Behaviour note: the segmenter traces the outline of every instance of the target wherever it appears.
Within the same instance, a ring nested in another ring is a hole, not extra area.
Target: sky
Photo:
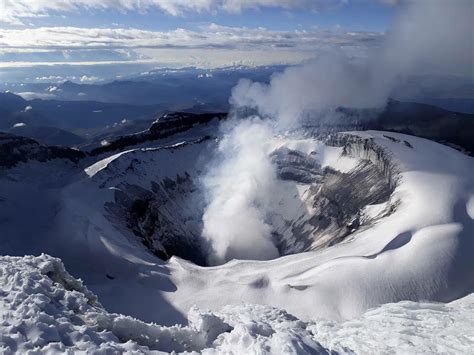
[[[354,56],[363,55],[364,51],[380,44],[400,5],[397,0],[0,0],[0,80],[36,82],[67,79],[92,81],[112,79],[155,68],[192,66],[210,68],[244,65],[250,66],[299,63],[310,60],[328,49],[340,48]]]

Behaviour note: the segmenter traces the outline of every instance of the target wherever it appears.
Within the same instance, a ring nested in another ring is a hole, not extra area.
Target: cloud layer
[[[4,50],[9,49],[95,49],[114,48],[189,48],[259,48],[263,46],[284,48],[297,47],[301,49],[311,49],[320,48],[327,45],[334,46],[364,46],[376,44],[382,35],[374,32],[348,32],[338,28],[329,30],[317,29],[309,30],[279,31],[260,28],[232,27],[212,24],[202,27],[198,32],[179,28],[171,31],[151,31],[128,28],[104,28],[48,27],[21,29],[0,29],[0,48]]]
[[[126,12],[134,11],[137,12],[144,12],[152,10],[159,10],[174,16],[178,16],[190,12],[209,12],[224,11],[233,13],[242,11],[243,9],[258,8],[306,9],[312,11],[318,11],[339,6],[347,2],[347,0],[2,0],[2,6],[0,14],[0,22],[15,25],[22,25],[28,19],[38,17],[47,16],[52,13],[65,13],[77,11],[82,9],[97,10],[116,10]]]
[[[152,31],[129,28],[100,28],[48,27],[11,29],[0,29],[0,68],[10,68],[65,64],[70,65],[121,64],[137,64],[150,65],[215,67],[233,65],[252,65],[295,64],[315,57],[318,52],[335,48],[341,48],[356,55],[380,44],[383,34],[374,32],[349,32],[340,28],[278,31],[261,28],[232,27],[209,23],[196,30],[179,29],[168,31]]]

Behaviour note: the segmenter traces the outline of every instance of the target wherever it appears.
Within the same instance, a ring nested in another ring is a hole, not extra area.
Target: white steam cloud
[[[269,84],[256,83],[243,79],[234,89],[230,101],[237,113],[242,108],[256,110],[264,119],[233,119],[234,126],[220,144],[220,160],[214,165],[205,181],[205,186],[209,192],[210,201],[204,215],[204,237],[210,241],[213,251],[211,263],[220,263],[233,259],[270,259],[278,255],[271,239],[272,228],[265,221],[271,210],[270,196],[276,185],[275,171],[269,157],[268,142],[276,132],[290,128],[296,128],[306,120],[317,120],[326,124],[334,115],[334,110],[339,107],[364,108],[383,107],[399,79],[405,76],[416,74],[457,75],[467,76],[472,79],[474,75],[473,62],[473,2],[469,0],[444,1],[440,0],[406,2],[388,35],[385,44],[364,58],[351,58],[342,51],[325,54],[313,62],[297,67],[293,67],[273,76]]]
[[[249,118],[232,128],[219,144],[220,157],[224,159],[205,177],[204,181],[210,195],[211,200],[203,216],[204,227],[203,236],[212,242],[213,252],[207,261],[211,264],[220,264],[228,260],[244,258],[258,260],[272,259],[278,256],[278,252],[271,239],[271,227],[265,221],[265,213],[270,207],[269,196],[276,180],[275,172],[271,163],[268,158],[267,143],[272,137],[272,132],[266,122],[256,118]]]
[[[305,119],[327,119],[332,110],[342,105],[355,108],[377,107],[385,105],[387,95],[384,90],[376,90],[378,83],[364,64],[351,62],[343,52],[332,52],[324,55],[317,60],[302,66],[288,68],[283,73],[275,74],[269,84],[256,83],[248,80],[243,80],[234,88],[230,101],[234,108],[246,107],[257,110],[261,116],[272,118],[277,121],[280,128],[291,128]]]
[[[428,74],[440,76],[450,75],[467,76],[474,80],[474,26],[474,2],[467,0],[444,1],[440,0],[420,0],[407,3],[402,9],[393,27],[388,34],[385,43],[379,48],[368,54],[367,58],[352,58],[342,51],[335,51],[321,55],[317,60],[301,66],[289,68],[282,73],[274,75],[269,85],[243,80],[234,88],[231,103],[235,107],[249,107],[255,109],[263,116],[271,117],[283,127],[298,125],[304,119],[323,120],[328,118],[328,112],[342,106],[354,108],[368,108],[384,106],[398,80],[409,75],[421,75]]]

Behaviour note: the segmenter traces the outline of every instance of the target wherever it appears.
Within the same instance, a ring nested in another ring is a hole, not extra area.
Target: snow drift
[[[3,295],[0,301],[0,351],[5,354],[22,353],[30,351],[45,353],[67,353],[88,352],[101,353],[118,352],[151,353],[178,352],[210,354],[229,353],[289,353],[327,354],[333,351],[340,353],[390,352],[397,351],[425,353],[468,353],[473,345],[472,313],[474,309],[473,295],[448,304],[402,302],[385,305],[367,312],[359,318],[343,323],[320,321],[305,322],[281,310],[265,306],[243,304],[236,306],[226,306],[217,313],[193,308],[188,312],[188,325],[166,327],[137,320],[131,317],[107,312],[92,293],[81,282],[68,274],[60,260],[43,254],[38,257],[0,257],[0,291]]]

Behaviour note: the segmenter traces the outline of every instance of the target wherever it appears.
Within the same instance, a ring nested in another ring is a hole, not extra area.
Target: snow
[[[91,177],[93,176],[103,169],[107,167],[109,163],[110,163],[122,155],[128,153],[133,150],[128,150],[112,155],[105,159],[101,160],[85,169],[84,170],[87,175]]]
[[[450,303],[444,304],[424,302],[417,303],[408,301],[383,305],[377,308],[369,310],[360,317],[343,323],[320,321],[308,327],[315,337],[325,348],[341,353],[347,353],[348,349],[357,354],[376,353],[398,353],[407,354],[411,353],[424,354],[472,354],[474,347],[474,293],[463,298]]]
[[[123,282],[129,285],[136,283],[127,293],[146,292],[152,287],[159,293],[163,303],[169,311],[166,315],[149,312],[146,300],[142,306],[126,307],[127,296],[116,297],[114,291],[122,288],[118,285],[104,285],[102,281],[90,284],[108,307],[117,311],[125,309],[131,314],[150,321],[169,322],[181,322],[184,314],[194,305],[215,310],[227,305],[245,302],[269,305],[286,310],[305,320],[320,318],[343,320],[359,316],[367,309],[381,304],[403,300],[418,300],[451,301],[473,291],[473,267],[469,252],[473,251],[472,238],[472,219],[468,217],[466,196],[472,193],[473,159],[444,146],[418,138],[396,135],[401,141],[409,140],[414,148],[386,139],[383,133],[369,132],[366,135],[388,150],[401,171],[401,181],[392,198],[402,201],[395,213],[382,219],[370,228],[350,237],[350,241],[324,250],[288,256],[267,262],[236,261],[214,268],[202,268],[175,257],[162,264],[130,247],[130,242],[122,240],[100,220],[93,221],[94,229],[89,229],[89,240],[94,240],[94,230],[100,229],[100,240],[108,253],[133,263],[127,266],[127,275]],[[100,170],[102,177],[95,175],[96,183],[117,186],[130,162],[135,159],[143,162],[135,175],[127,175],[126,182],[142,184],[146,176],[171,176],[191,168],[189,161],[194,162],[203,150],[188,146],[172,151],[134,151],[122,156],[106,169]],[[291,148],[309,152],[315,150],[328,166],[338,166],[340,159],[335,155],[326,154],[322,144],[308,139],[275,143],[276,148],[283,144]],[[90,200],[85,199],[84,184],[80,183],[78,191],[68,196],[68,201],[75,201],[79,197],[89,209],[96,200],[101,207],[98,191],[93,192]],[[115,271],[109,262],[106,273],[123,274],[122,267]],[[378,206],[371,206],[368,210],[375,214]],[[341,158],[356,161],[359,156]],[[154,268],[162,269],[158,274],[152,273]],[[146,270],[136,265],[149,265]],[[167,166],[166,171],[160,170],[160,166]],[[318,308],[314,304],[325,305]]]
[[[147,324],[129,317],[107,313],[94,296],[80,281],[73,278],[66,272],[63,265],[60,261],[43,254],[38,257],[25,257],[21,258],[5,257],[0,258],[1,271],[0,284],[2,294],[0,310],[2,322],[0,326],[0,348],[3,353],[24,353],[29,350],[58,353],[82,351],[103,353],[114,352],[147,352],[151,349],[156,350],[169,351],[173,349],[178,351],[200,349],[205,345],[206,338],[193,328],[177,326],[167,328],[152,324]]]
[[[323,317],[330,319],[345,320],[359,316],[368,309],[386,303],[404,300],[430,300],[448,302],[474,291],[473,222],[466,211],[466,199],[473,191],[474,165],[472,159],[446,147],[427,140],[401,135],[393,135],[401,139],[402,143],[394,143],[377,132],[367,132],[376,142],[390,151],[401,172],[401,181],[393,196],[401,201],[395,213],[383,219],[370,228],[351,236],[350,241],[324,250],[288,256],[267,262],[235,261],[216,268],[200,268],[173,257],[168,266],[177,291],[166,299],[177,308],[188,309],[193,301],[206,308],[216,309],[230,303],[246,302],[264,304],[284,309],[305,320]],[[414,148],[409,148],[403,144],[403,139],[408,139]],[[189,301],[188,294],[193,294],[193,299]]]
[[[130,183],[150,190],[152,182],[186,172],[198,173],[216,143],[212,141],[196,144],[178,144],[164,148],[157,141],[154,149],[133,148],[79,168],[59,160],[44,163],[28,162],[0,173],[0,216],[1,254],[21,255],[47,253],[61,258],[71,273],[82,278],[90,291],[66,273],[60,261],[46,256],[17,258],[1,257],[0,335],[5,352],[48,351],[53,352],[76,351],[182,351],[252,353],[318,353],[327,349],[342,352],[368,353],[419,352],[473,353],[474,239],[474,159],[450,148],[427,140],[395,133],[368,131],[346,133],[372,140],[384,149],[398,169],[400,178],[391,199],[400,201],[396,211],[330,248],[291,255],[268,261],[234,260],[217,267],[201,267],[175,256],[165,263],[147,251],[131,232],[118,229],[105,217],[104,204],[113,200],[113,194]],[[327,146],[311,138],[276,137],[273,148],[286,147],[315,155],[322,165],[341,171],[350,171],[362,159],[374,158],[355,145],[349,155],[342,155],[342,148]],[[379,215],[385,206],[373,205],[363,209],[368,220]],[[282,209],[305,208],[287,203]],[[300,185],[297,194],[305,194],[306,186]],[[191,213],[196,206],[186,206]]]
[[[35,353],[149,353],[180,352],[210,354],[326,354],[333,350],[340,354],[355,353],[447,353],[471,353],[474,345],[474,296],[472,295],[448,304],[403,302],[385,305],[368,311],[358,318],[344,323],[320,320],[305,322],[282,310],[266,306],[246,304],[224,307],[216,313],[194,307],[189,310],[187,325],[166,327],[151,323],[146,323],[130,317],[107,312],[99,302],[96,296],[85,287],[81,281],[74,278],[68,273],[59,259],[43,254],[37,257],[0,257],[0,294],[0,350],[3,354],[24,353],[31,351]]]
[[[275,150],[279,148],[284,147],[304,153],[308,155],[312,153],[317,155],[319,162],[323,168],[327,167],[331,167],[331,168],[341,172],[348,172],[357,166],[359,160],[349,156],[342,154],[343,148],[341,147],[334,147],[325,145],[323,142],[311,138],[303,139],[296,137],[287,138],[289,137],[278,137],[273,144],[273,149]]]

